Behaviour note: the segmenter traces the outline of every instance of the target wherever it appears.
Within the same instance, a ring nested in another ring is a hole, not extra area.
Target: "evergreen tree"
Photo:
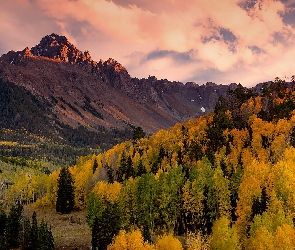
[[[98,163],[96,159],[94,159],[93,168],[93,175],[98,167]]]
[[[92,229],[92,249],[96,250],[106,250],[108,245],[112,242],[113,237],[117,234],[118,234],[121,228],[121,213],[118,204],[114,203],[114,204],[107,202],[105,210],[102,212],[101,216],[97,216],[94,221],[94,223]]]
[[[2,210],[0,210],[0,250],[5,250],[5,234],[4,236],[5,231],[7,218],[6,213]]]
[[[26,217],[24,217],[22,223],[22,230],[20,240],[21,238],[21,249],[24,250],[32,250],[32,241],[30,236],[31,228],[30,222],[28,218]]]
[[[137,168],[137,176],[140,176],[147,173],[145,166],[143,164],[142,160],[140,160],[138,165]]]
[[[46,224],[43,219],[42,221],[39,228],[38,241],[38,249],[47,250],[54,250],[54,241],[52,233],[50,228],[48,228],[47,224]]]
[[[0,237],[3,236],[4,236],[5,229],[7,217],[5,212],[2,210],[0,210]]]
[[[21,227],[21,218],[23,209],[22,205],[18,204],[19,205],[13,205],[11,208],[6,221],[6,227],[5,234],[6,242],[8,249],[13,248],[18,248],[20,244],[19,239],[19,235]]]
[[[125,154],[125,153],[123,150],[122,156],[120,161],[120,165],[117,172],[117,181],[122,183],[125,178],[126,171],[127,167],[127,162]]]
[[[69,213],[73,210],[74,204],[74,188],[73,183],[74,185],[74,180],[71,174],[68,169],[69,168],[62,168],[60,174],[59,173],[58,186],[56,207],[56,212],[60,212],[63,214]]]
[[[34,210],[32,217],[32,221],[30,233],[31,245],[31,249],[33,250],[37,250],[38,248],[38,231],[39,231],[37,219],[36,213]]]
[[[133,140],[135,141],[145,137],[145,133],[141,127],[136,127],[133,133]]]
[[[128,156],[126,164],[126,168],[125,172],[126,170],[125,176],[125,180],[129,179],[131,177],[135,177],[135,172],[133,167],[133,163],[131,158],[132,157]]]

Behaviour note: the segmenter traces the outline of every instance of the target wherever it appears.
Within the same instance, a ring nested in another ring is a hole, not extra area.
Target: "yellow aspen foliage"
[[[171,169],[170,161],[165,155],[164,158],[162,160],[161,165],[161,169],[165,172]]]
[[[295,213],[295,148],[291,147],[286,149],[281,160],[273,166],[272,170],[274,182],[274,189],[278,198],[282,201],[285,210]]]
[[[172,168],[176,168],[178,165],[178,156],[177,152],[173,152],[172,154],[171,161],[171,166]]]
[[[186,215],[187,216],[192,213],[192,220],[194,220],[194,216],[201,216],[203,211],[203,198],[204,200],[203,190],[201,189],[198,190],[198,188],[196,185],[196,180],[192,181],[194,182],[192,183],[188,180],[187,180],[182,189],[182,209]]]
[[[44,174],[45,173],[42,173],[38,174],[34,174],[31,179],[31,184],[32,184],[34,200],[40,198],[42,198],[46,193],[46,187],[48,179],[48,175]]]
[[[216,202],[218,205],[218,210],[219,216],[225,216],[229,215],[231,207],[230,204],[230,196],[229,183],[228,179],[227,179],[223,177],[223,173],[220,167],[218,167],[214,170],[213,181],[214,181],[215,195]]]
[[[32,184],[32,173],[20,173],[15,175],[14,179],[14,183],[8,190],[7,196],[9,204],[10,203],[17,203],[15,202],[23,203],[27,203],[27,204],[33,201],[34,199],[34,192]]]
[[[164,235],[158,238],[155,244],[155,250],[183,250],[182,244],[181,243],[177,238],[170,234],[166,235]]]
[[[295,110],[293,110],[292,113],[292,115],[289,121],[292,125],[293,127],[295,123]],[[295,102],[295,97],[294,100]],[[293,93],[295,93],[294,91]]]
[[[289,145],[290,139],[290,135],[292,128],[294,125],[293,123],[285,119],[281,119],[276,122],[278,123],[267,122],[260,119],[254,116],[253,115],[252,121],[252,125],[251,125],[253,133],[252,146],[253,151],[260,161],[267,161],[274,162],[279,161],[284,151]]]
[[[260,162],[265,162],[269,161],[270,154],[270,150],[268,144],[270,145],[272,141],[274,135],[275,125],[272,123],[261,120],[263,119],[257,118],[256,116],[252,116],[252,126],[251,124],[252,131],[252,148],[253,152],[257,157]]]
[[[266,227],[262,226],[256,230],[254,235],[249,239],[249,243],[246,249],[265,250],[274,250],[278,249],[275,247],[274,241],[274,237],[272,233],[268,231]]]
[[[275,129],[273,137],[274,137],[271,145],[272,159],[273,162],[276,162],[281,159],[282,156],[285,150],[289,145],[290,141],[290,135],[292,128],[292,127],[291,123],[284,119],[280,119],[277,123],[275,127]]]
[[[206,130],[208,127],[208,123],[207,118],[206,116],[202,116],[194,120],[198,122],[192,126],[188,129],[188,146],[190,146],[192,142],[195,142],[201,144],[199,145],[203,144],[202,152],[204,154],[207,148],[206,143],[204,144],[201,142],[206,141],[207,141],[206,134],[207,136]]]
[[[242,151],[241,157],[242,161],[242,165],[244,166],[248,166],[249,164],[253,164],[252,163],[255,158],[252,153],[251,149],[248,147],[249,148],[244,148]]]
[[[110,202],[113,203],[117,201],[119,197],[122,185],[121,183],[115,181],[114,183],[100,182],[98,182],[92,190],[92,192],[96,193],[102,200],[105,200]]]
[[[262,109],[261,101],[263,97],[259,96],[254,98],[251,97],[248,101],[248,102],[242,104],[241,109],[240,107],[240,112],[244,120],[248,120],[250,116],[254,114],[257,115]]]
[[[294,245],[295,238],[294,237],[295,230],[294,229],[292,217],[279,208],[275,213],[269,212],[269,210],[261,215],[256,215],[253,220],[251,224],[249,232],[250,238],[249,240],[250,244],[250,249],[258,249],[255,247],[258,243],[254,241],[257,241],[263,234],[267,235],[271,235],[272,244],[273,249],[279,249],[275,245],[283,244],[280,246],[285,246],[287,247],[282,249],[293,249],[286,246]],[[267,243],[271,245],[271,242]]]
[[[148,242],[144,242],[143,236],[139,230],[132,231],[127,233],[123,230],[124,231],[120,231],[118,235],[114,237],[112,244],[110,244],[107,248],[107,250],[153,250],[154,248]]]
[[[241,249],[241,248],[237,231],[234,224],[231,228],[230,225],[230,220],[224,216],[221,217],[221,218],[214,222],[212,229],[212,237],[211,246],[213,250],[237,250]]]
[[[191,250],[211,250],[211,237],[209,237],[204,235],[203,236],[201,232],[198,232],[194,234],[189,234],[187,239],[186,242],[186,248],[184,249]]]
[[[282,226],[278,227],[276,231],[273,236],[274,236],[274,249],[287,250],[294,250],[295,248],[295,232],[294,228],[287,224],[283,224]]]
[[[138,164],[139,166],[140,160],[140,154],[137,152],[136,152],[132,160],[133,164],[135,169],[137,169]]]
[[[60,169],[58,169],[50,174],[47,181],[46,186],[46,195],[40,199],[37,200],[36,205],[41,207],[48,206],[54,207],[56,203],[58,186],[57,180],[58,180],[60,172]]]
[[[119,202],[119,206],[120,206],[123,213],[123,227],[125,226],[127,227],[131,225],[132,226],[136,226],[134,225],[137,220],[139,215],[138,211],[136,195],[136,190],[138,183],[139,178],[128,178],[130,179],[126,180],[120,191]]]
[[[237,166],[239,162],[239,159],[243,151],[245,144],[249,139],[249,134],[248,130],[244,129],[240,130],[236,129],[234,129],[230,131],[230,134],[233,139],[232,143],[230,143],[230,153],[227,155],[228,163],[233,166],[234,169],[233,170],[235,171]]]
[[[240,233],[245,235],[246,233],[245,229],[246,227],[252,212],[252,208],[253,198],[259,198],[262,192],[262,187],[267,185],[266,181],[269,175],[269,168],[268,164],[257,162],[255,159],[252,163],[244,167],[244,172],[240,186],[239,190],[236,213],[238,217],[237,223]]]
[[[115,145],[114,147],[105,152],[102,159],[103,165],[107,165],[113,167],[111,168],[117,169],[119,166],[121,158],[122,152],[125,150],[129,150],[132,144],[130,141],[128,141],[123,143]]]
[[[87,199],[90,190],[92,185],[91,181],[93,174],[93,161],[92,159],[87,161],[81,166],[76,166],[69,168],[69,170],[72,175],[74,179],[74,185],[75,203],[75,207],[79,209],[82,209],[86,207]]]

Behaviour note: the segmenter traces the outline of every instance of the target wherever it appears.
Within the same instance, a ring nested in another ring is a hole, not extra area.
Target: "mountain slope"
[[[49,131],[63,137],[61,130],[65,126],[75,129],[82,127],[88,131],[99,133],[105,129],[109,130],[113,128],[121,130],[140,126],[148,133],[153,133],[163,128],[167,128],[178,122],[184,121],[211,111],[214,107],[218,97],[226,92],[228,86],[210,83],[200,86],[194,83],[183,84],[179,82],[170,82],[166,80],[158,80],[154,77],[143,79],[132,78],[124,67],[114,59],[96,62],[92,60],[88,51],[82,52],[69,42],[66,37],[54,34],[43,37],[39,44],[30,49],[26,48],[22,51],[11,51],[0,57],[0,76],[6,84],[12,84],[23,88],[41,103],[40,111],[45,120],[50,119],[46,123]],[[11,126],[17,126],[15,115],[11,118]],[[36,118],[31,118],[35,123],[39,123]],[[38,113],[29,109],[27,112]],[[44,128],[41,122],[39,127]]]

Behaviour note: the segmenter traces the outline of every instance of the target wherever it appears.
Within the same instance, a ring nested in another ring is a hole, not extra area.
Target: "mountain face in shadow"
[[[111,131],[116,131],[117,135],[129,138],[134,127],[141,126],[146,133],[151,134],[161,129],[165,129],[178,122],[182,122],[209,112],[213,110],[219,96],[224,95],[229,86],[210,83],[200,86],[192,82],[184,84],[179,82],[171,82],[165,79],[159,80],[152,76],[146,79],[132,78],[127,71],[120,63],[113,59],[97,62],[91,59],[91,54],[87,51],[83,52],[76,48],[66,37],[52,34],[42,38],[40,43],[30,49],[26,48],[22,51],[11,51],[0,57],[0,76],[2,89],[0,103],[0,115],[4,120],[1,124],[2,128],[9,128],[24,127],[44,134],[48,134],[70,141],[67,137],[71,130],[75,131],[79,129],[87,132],[84,137],[92,137],[96,134],[107,134]],[[97,141],[93,144],[99,143],[99,138]],[[86,135],[89,131],[90,135]]]

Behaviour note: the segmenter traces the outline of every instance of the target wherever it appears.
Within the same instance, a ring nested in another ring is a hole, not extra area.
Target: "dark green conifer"
[[[2,210],[0,210],[0,237],[3,236],[4,236],[5,229],[7,217],[5,212]]]
[[[96,159],[94,159],[93,168],[93,175],[98,167],[98,163]]]
[[[118,234],[121,228],[121,213],[118,204],[114,203],[114,204],[107,202],[105,210],[102,212],[101,216],[97,216],[94,221],[94,223],[92,229],[92,249],[102,250],[106,250],[108,245],[112,242],[113,237],[117,234]]]
[[[42,222],[40,224],[38,238],[38,249],[47,250],[54,250],[54,241],[53,236],[51,230],[47,225],[43,219]]]
[[[31,249],[33,250],[37,250],[38,248],[38,231],[39,231],[37,219],[36,213],[34,210],[32,217],[32,221],[30,233],[31,245]]]
[[[145,137],[145,133],[141,127],[136,127],[133,133],[133,140],[135,141]]]
[[[5,232],[6,244],[8,248],[8,249],[13,248],[18,248],[20,244],[19,239],[19,235],[21,227],[21,218],[23,210],[23,209],[22,205],[18,204],[17,205],[13,205],[11,208],[6,221],[6,228]]]
[[[140,176],[147,173],[146,169],[142,162],[142,160],[140,160],[138,165],[137,168],[137,176]]]
[[[21,241],[21,249],[24,250],[32,250],[32,241],[30,236],[31,228],[30,222],[28,218],[26,217],[24,217],[22,221],[22,229],[20,237]]]
[[[64,214],[70,213],[73,209],[74,205],[74,180],[71,174],[68,169],[69,168],[62,168],[60,174],[59,173],[58,184],[57,198],[56,207],[56,211],[61,213]]]

